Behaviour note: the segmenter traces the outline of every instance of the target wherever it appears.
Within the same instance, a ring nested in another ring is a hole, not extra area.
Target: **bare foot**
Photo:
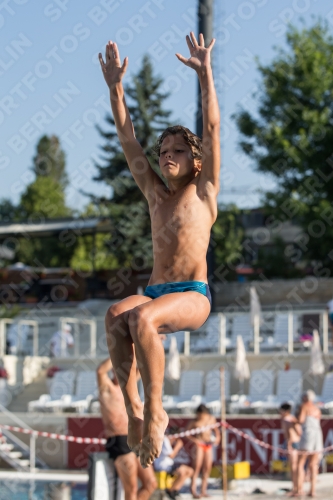
[[[160,455],[164,437],[165,430],[168,424],[169,419],[166,413],[163,409],[158,413],[151,414],[151,412],[145,409],[144,414],[143,433],[143,437],[140,449],[140,462],[143,468],[146,468],[151,465],[156,458]]]
[[[130,449],[139,456],[140,449],[142,441],[143,419],[138,417],[129,417],[128,422],[128,432],[127,443]]]
[[[211,494],[210,496],[207,492],[203,492],[202,491],[201,496],[207,498],[211,498]]]
[[[192,492],[192,497],[195,499],[197,499],[201,498],[201,495],[197,494],[196,492]]]

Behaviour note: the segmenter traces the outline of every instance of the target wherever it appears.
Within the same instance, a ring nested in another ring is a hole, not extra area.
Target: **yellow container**
[[[289,472],[290,470],[290,466],[289,461],[276,460],[272,460],[270,464],[270,468],[271,472],[278,472],[282,473]]]
[[[327,465],[333,465],[333,454],[329,454],[325,456],[325,460]]]
[[[246,479],[250,477],[250,463],[246,461],[242,461],[244,462],[238,462],[227,466],[227,474],[228,480],[235,479]]]
[[[240,462],[232,464],[227,465],[227,474],[228,480],[235,479],[246,479],[250,477],[250,463],[245,461],[244,462]],[[221,466],[214,466],[211,472],[210,477],[215,478],[222,478],[222,471]]]
[[[174,478],[171,476],[165,471],[161,471],[159,472],[155,472],[155,476],[158,484],[158,489],[164,490],[167,488],[171,488],[172,485],[174,481]]]

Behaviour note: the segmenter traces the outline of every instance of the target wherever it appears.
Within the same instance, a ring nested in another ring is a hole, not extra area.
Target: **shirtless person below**
[[[299,443],[302,432],[301,426],[298,422],[297,418],[291,414],[291,405],[288,403],[283,403],[280,407],[281,423],[281,427],[284,434],[285,440],[285,444],[288,451],[288,457],[290,465],[292,482],[293,486],[291,494],[292,496],[297,493],[298,487],[298,471],[297,473],[298,465],[298,453]]]
[[[110,458],[114,460],[114,464],[118,475],[122,483],[125,494],[125,500],[147,500],[158,486],[152,469],[143,469],[136,455],[128,448],[127,439],[128,420],[123,396],[116,377],[111,380],[109,376],[109,372],[112,368],[111,360],[107,359],[97,368],[97,376],[100,404],[105,436],[107,440],[106,447]],[[138,477],[143,485],[138,490]]]
[[[106,332],[110,356],[122,390],[129,419],[128,446],[140,455],[142,467],[148,467],[160,454],[168,418],[162,404],[162,389],[165,363],[164,350],[158,334],[197,329],[205,322],[210,312],[211,305],[209,288],[207,284],[207,269],[206,258],[211,228],[217,217],[217,197],[219,190],[220,158],[220,115],[213,78],[210,57],[214,39],[206,49],[202,33],[197,41],[192,31],[186,39],[190,54],[188,59],[176,54],[181,62],[196,71],[202,91],[203,141],[183,126],[168,127],[159,138],[156,148],[161,173],[166,182],[152,169],[141,146],[135,137],[134,130],[125,99],[122,79],[127,69],[128,59],[121,63],[117,44],[110,41],[106,47],[105,63],[100,53],[99,58],[103,74],[110,91],[111,107],[119,139],[132,175],[148,202],[151,220],[154,263],[152,274],[144,296],[132,295],[111,306],[106,314]],[[144,408],[138,394],[136,380],[136,357],[143,383],[145,401]]]
[[[189,438],[196,446],[195,452],[194,469],[191,485],[191,491],[193,498],[207,497],[207,490],[208,480],[212,467],[213,462],[212,447],[220,442],[220,432],[216,427],[191,436]],[[210,413],[208,409],[204,404],[200,404],[196,411],[196,418],[189,424],[188,429],[194,429],[215,424],[216,420]],[[196,482],[201,470],[201,477],[202,475],[201,491],[201,495],[197,495]],[[212,439],[212,432],[215,436],[213,441]]]

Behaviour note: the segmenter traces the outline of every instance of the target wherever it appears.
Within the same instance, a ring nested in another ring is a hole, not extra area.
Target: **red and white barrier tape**
[[[219,427],[224,427],[234,433],[239,435],[245,439],[246,439],[265,448],[278,451],[281,454],[289,454],[288,450],[282,448],[276,447],[270,444],[260,440],[258,438],[254,438],[245,432],[238,429],[234,427],[230,424],[226,422],[219,422],[214,424],[213,424],[199,428],[189,430],[181,432],[176,434],[172,434],[172,437],[180,438],[201,433],[203,431]],[[317,452],[322,454],[327,452],[333,450],[333,445],[332,445]],[[305,454],[311,454],[311,452],[303,451],[298,451],[298,453]]]
[[[44,432],[35,430],[0,424],[0,428],[6,429],[7,430],[26,434],[30,434],[36,436],[47,437],[47,438],[78,443],[91,444],[106,444],[107,439],[101,438],[97,438],[81,437],[71,436],[53,433]]]
[[[251,436],[245,432],[238,429],[226,422],[219,422],[217,423],[173,434],[171,437],[180,438],[192,435],[195,435],[207,430],[224,426],[225,428],[238,435],[265,448],[277,451],[281,454],[289,454],[288,450],[274,446]],[[56,439],[64,441],[87,444],[106,444],[107,439],[101,438],[78,437],[46,432],[23,428],[1,424],[0,425],[0,429],[2,428],[11,431],[37,436],[46,437],[52,439]],[[333,450],[333,445],[332,445],[317,452],[323,454]],[[303,451],[299,451],[299,453],[306,454],[310,454],[310,452]]]

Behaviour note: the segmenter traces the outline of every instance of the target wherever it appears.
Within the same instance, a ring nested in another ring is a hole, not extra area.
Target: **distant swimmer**
[[[137,457],[129,448],[127,444],[127,440],[128,420],[123,396],[116,377],[110,378],[109,373],[112,369],[112,364],[110,359],[101,363],[97,370],[97,376],[101,413],[104,426],[104,432],[107,439],[106,450],[113,461],[119,477],[122,483],[125,494],[125,500],[148,500],[157,487],[157,483],[152,469],[143,469]],[[138,490],[138,478],[141,482],[141,486]]]
[[[189,436],[189,438],[195,445],[194,471],[191,484],[191,491],[193,498],[207,497],[208,478],[209,478],[213,462],[213,455],[212,451],[213,445],[219,444],[220,440],[220,431],[216,428],[208,429],[196,434]],[[188,426],[189,430],[216,424],[216,419],[211,415],[209,409],[204,404],[200,404],[197,409],[195,418]],[[197,493],[196,481],[201,471],[202,482],[201,485],[201,494]]]

